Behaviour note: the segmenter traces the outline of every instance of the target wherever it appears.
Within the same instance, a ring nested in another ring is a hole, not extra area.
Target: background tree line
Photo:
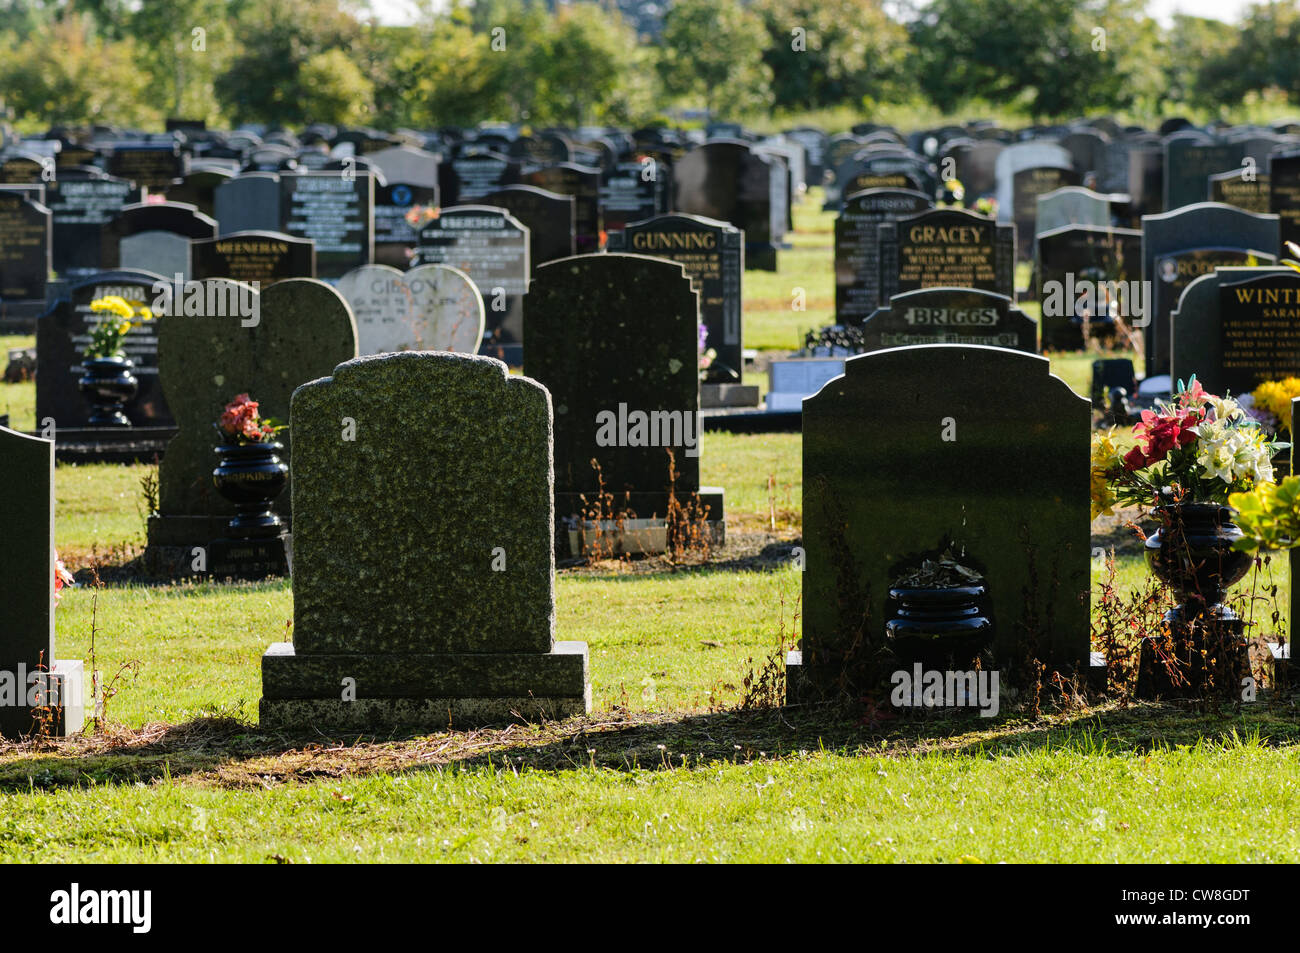
[[[657,36],[638,36],[607,0],[554,7],[538,0],[452,0],[450,9],[426,8],[414,26],[380,26],[360,0],[0,0],[0,97],[22,128],[103,122],[154,128],[168,115],[207,119],[211,124],[325,122],[420,128],[496,119],[541,124],[650,123],[671,107],[708,109],[718,118],[741,119],[844,108],[865,116],[888,106],[921,108],[947,115],[985,110],[1043,119],[1106,111],[1142,118],[1177,112],[1225,115],[1245,103],[1300,104],[1300,0],[1280,0],[1251,7],[1237,25],[1179,15],[1167,29],[1148,17],[1145,0],[913,0],[887,14],[878,0],[673,0]]]

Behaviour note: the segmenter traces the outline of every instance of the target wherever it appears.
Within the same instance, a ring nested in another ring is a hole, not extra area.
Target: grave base
[[[291,555],[291,538],[287,532],[271,538],[245,540],[225,538],[214,539],[209,545],[207,553],[208,572],[215,579],[231,578],[245,580],[255,580],[270,577],[290,575]]]
[[[208,549],[213,541],[226,538],[232,514],[190,515],[151,515],[147,522],[147,546],[144,558],[146,570],[154,576],[179,576],[200,574],[193,568],[196,548]],[[280,514],[287,535],[291,530],[289,517]],[[207,561],[208,571],[212,571],[212,560],[209,552]]]
[[[58,705],[53,709],[49,732],[51,737],[66,737],[80,732],[84,726],[85,711],[84,704],[84,666],[82,660],[56,660],[48,676],[50,697],[57,700]],[[10,739],[36,734],[31,709],[24,706],[0,708],[0,736]],[[27,691],[25,684],[20,690]]]
[[[753,408],[759,405],[759,389],[757,385],[749,385],[730,383],[701,383],[700,388],[700,409],[739,408]]]
[[[405,728],[439,730],[523,721],[555,720],[588,713],[591,707],[587,643],[574,641],[557,641],[549,653],[371,654],[296,654],[292,643],[273,643],[262,658],[263,696],[258,707],[262,728],[371,730]],[[343,700],[345,679],[354,679],[355,700]]]
[[[679,505],[689,508],[695,503],[705,510],[704,531],[708,537],[709,545],[716,548],[725,545],[725,490],[717,487],[701,487],[697,493],[679,494],[676,499]],[[613,513],[600,514],[602,522],[608,521],[629,510],[637,521],[666,519],[669,502],[668,493],[632,492],[628,494],[616,494],[612,506]],[[556,532],[556,555],[561,558],[579,556],[571,547],[570,530],[578,529],[578,519],[590,508],[577,493],[561,492],[555,498]],[[664,551],[662,546],[657,549],[651,544],[657,536],[651,531],[643,529],[635,533],[622,534],[624,542],[619,552],[634,553],[651,553]],[[587,495],[589,500],[595,497],[595,493]]]
[[[163,456],[167,445],[177,432],[176,427],[148,427],[86,428],[59,428],[54,435],[56,461],[67,463],[149,463]],[[31,436],[42,437],[41,432],[31,432]]]

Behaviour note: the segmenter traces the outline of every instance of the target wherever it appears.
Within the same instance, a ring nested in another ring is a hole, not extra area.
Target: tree
[[[372,84],[342,50],[335,49],[313,55],[299,70],[299,78],[304,94],[302,109],[309,121],[322,122],[338,125],[359,125],[369,120],[372,112],[374,90]]]
[[[576,126],[595,121],[615,123],[634,121],[649,113],[654,90],[636,82],[636,76],[652,72],[637,48],[636,36],[619,17],[595,8],[560,9],[550,20],[543,36],[530,38],[526,56],[530,73],[538,84],[531,117],[535,123],[567,124]]]
[[[933,0],[911,27],[920,83],[930,100],[949,112],[976,98],[995,104],[1021,102],[1036,116],[1047,117],[1126,107],[1152,94],[1157,77],[1158,29],[1144,14],[1143,0]]]
[[[775,102],[779,107],[810,109],[847,103],[859,105],[864,101],[894,101],[903,95],[904,65],[910,48],[906,28],[884,13],[878,0],[761,0],[756,8],[763,18],[770,37],[768,47],[763,56],[773,73]]]
[[[670,9],[665,19],[658,70],[665,90],[672,95],[702,100],[711,113],[722,112],[735,117],[770,107],[774,101],[772,69],[761,59],[770,39],[760,17],[735,0],[678,0]]]
[[[319,54],[335,50],[364,59],[364,30],[350,9],[336,0],[252,0],[239,18],[235,33],[241,49],[215,81],[215,92],[235,122],[260,122],[300,125],[313,120],[308,110],[313,104],[313,92],[305,83],[304,66]],[[356,101],[348,108],[363,109],[369,104]],[[352,90],[359,97],[365,90],[353,82]]]
[[[21,40],[11,34],[0,39],[0,87],[21,125],[39,129],[56,123],[75,125],[107,122],[135,126],[160,125],[160,110],[150,102],[150,76],[140,65],[143,58],[137,45],[131,40],[110,42],[96,36],[91,20],[73,13],[61,21],[47,23]]]

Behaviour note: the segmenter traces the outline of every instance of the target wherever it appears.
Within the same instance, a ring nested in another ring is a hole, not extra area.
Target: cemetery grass
[[[873,706],[799,713],[752,706],[763,694],[747,690],[798,636],[799,573],[788,565],[757,571],[704,566],[646,574],[561,572],[557,581],[557,635],[590,643],[594,707],[591,717],[538,726],[374,738],[264,733],[255,728],[261,652],[291,633],[292,599],[288,584],[130,584],[69,591],[57,613],[60,654],[88,661],[114,681],[104,728],[75,741],[0,748],[0,786],[8,808],[0,818],[0,859],[59,861],[789,861],[1264,861],[1300,859],[1300,832],[1284,810],[1300,784],[1300,733],[1291,699],[1205,715],[1176,705],[1098,703],[1045,711],[1037,720],[1008,708],[991,721],[972,715],[891,716]],[[728,487],[729,516],[759,532],[770,517],[769,473],[790,490],[774,539],[798,540],[800,437],[710,434],[703,477]],[[138,481],[149,467],[58,467],[59,545],[109,569],[123,554],[104,554],[104,542],[139,539]],[[1146,570],[1118,520],[1113,529],[1121,585],[1141,585]]]

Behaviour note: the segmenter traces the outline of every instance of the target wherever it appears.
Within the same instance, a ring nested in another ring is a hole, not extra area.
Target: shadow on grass
[[[230,718],[200,718],[180,725],[155,724],[60,742],[34,742],[0,747],[0,791],[8,792],[115,784],[149,783],[167,778],[227,788],[271,788],[279,784],[426,770],[495,769],[558,771],[591,768],[619,771],[690,768],[717,763],[744,763],[802,757],[819,751],[846,757],[873,756],[896,758],[930,754],[979,757],[1012,756],[1050,748],[1106,758],[1200,743],[1234,746],[1245,740],[1273,747],[1300,743],[1293,697],[1240,710],[1206,715],[1168,704],[1145,704],[1122,709],[1112,705],[1034,720],[1012,716],[985,720],[976,715],[922,712],[870,725],[862,713],[830,708],[737,710],[707,713],[631,713],[619,710],[561,722],[422,734],[375,735],[265,732]]]

